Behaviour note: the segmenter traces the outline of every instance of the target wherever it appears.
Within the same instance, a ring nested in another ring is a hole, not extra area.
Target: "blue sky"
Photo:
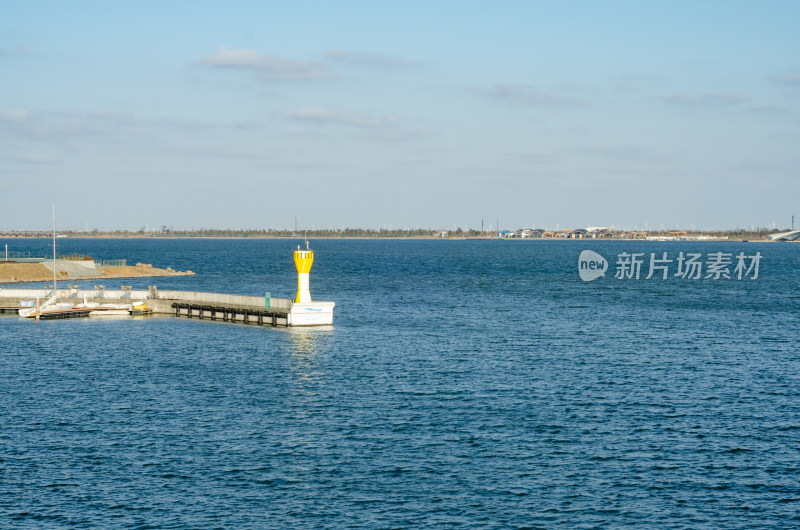
[[[291,228],[296,215],[300,227],[478,228],[499,223],[504,228],[590,226],[712,228],[789,225],[800,190],[800,2],[707,1],[465,2],[4,2],[0,19],[0,204],[3,229],[47,228],[54,200],[59,228],[138,229],[144,226],[186,228]]]

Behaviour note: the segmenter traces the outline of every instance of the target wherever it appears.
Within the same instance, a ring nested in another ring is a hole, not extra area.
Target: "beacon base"
[[[329,325],[333,324],[333,309],[336,302],[310,302],[306,303],[294,303],[288,315],[288,326],[310,326]]]

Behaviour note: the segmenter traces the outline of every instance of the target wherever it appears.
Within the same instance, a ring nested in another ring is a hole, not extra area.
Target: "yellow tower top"
[[[309,273],[313,263],[313,259],[314,253],[308,247],[308,242],[306,242],[307,247],[305,250],[301,250],[299,246],[295,252],[294,250],[294,260],[298,273]]]

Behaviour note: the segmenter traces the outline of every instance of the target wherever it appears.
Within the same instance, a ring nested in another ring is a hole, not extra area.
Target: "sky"
[[[68,230],[243,228],[324,228],[502,228],[573,228],[591,226],[698,229],[790,226],[800,192],[800,1],[449,1],[139,2],[0,0],[0,230],[48,229],[54,201],[57,227]]]

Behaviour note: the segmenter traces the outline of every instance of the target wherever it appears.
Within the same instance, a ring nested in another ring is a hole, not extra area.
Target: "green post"
[[[271,296],[270,292],[265,292],[265,308],[270,308]]]

